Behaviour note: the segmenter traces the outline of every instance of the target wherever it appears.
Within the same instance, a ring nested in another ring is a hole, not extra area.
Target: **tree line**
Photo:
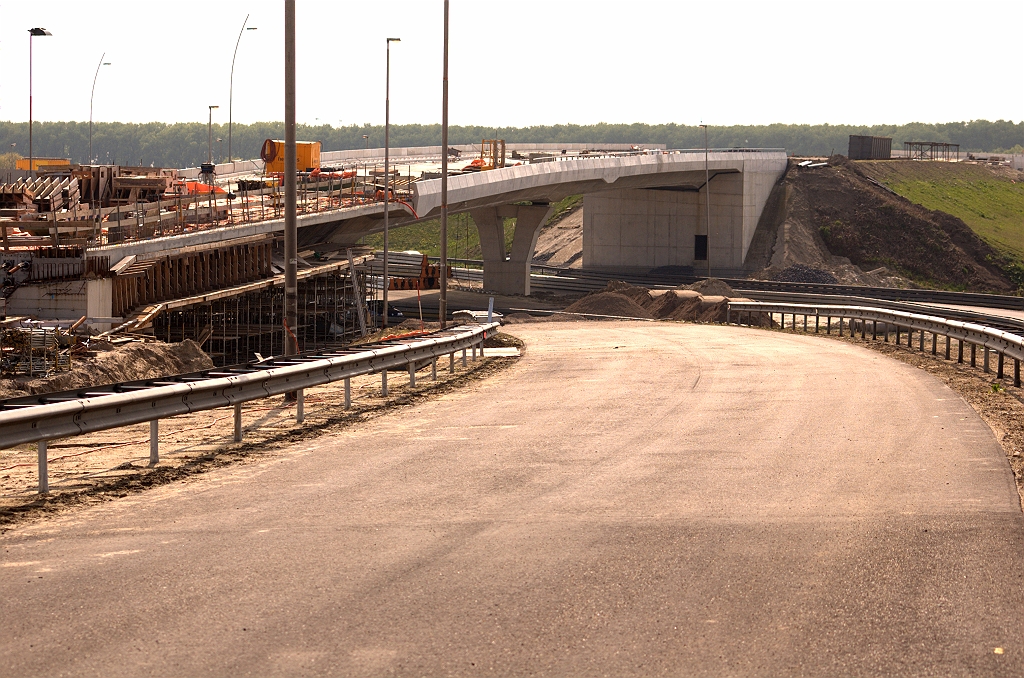
[[[970,122],[914,123],[903,125],[801,125],[785,124],[709,127],[708,142],[712,148],[784,148],[793,155],[827,155],[847,152],[849,134],[893,137],[893,149],[902,149],[902,141],[933,141],[959,143],[962,151],[1021,152],[1024,148],[1024,122],[975,120]],[[95,163],[168,167],[190,167],[206,161],[209,151],[207,123],[129,123],[105,122],[93,124],[93,154]],[[616,124],[600,123],[592,125],[556,125],[521,127],[452,126],[448,132],[451,144],[479,143],[484,138],[501,138],[510,143],[614,143],[665,144],[669,148],[704,148],[704,132],[699,127],[673,124]],[[89,161],[89,122],[36,122],[33,133],[33,154],[37,157],[62,157],[81,164]],[[323,151],[383,147],[383,126],[366,124],[337,127],[298,125],[298,139],[323,142]],[[281,121],[233,125],[230,149],[235,158],[256,158],[264,138],[281,139],[284,133]],[[391,125],[391,146],[439,146],[441,133],[439,125]],[[0,151],[28,156],[28,123],[0,121]],[[215,163],[228,158],[228,125],[212,125],[212,153]]]

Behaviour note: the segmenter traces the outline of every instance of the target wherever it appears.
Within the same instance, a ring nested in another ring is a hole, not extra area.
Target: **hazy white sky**
[[[1020,55],[1024,0],[843,1],[724,0],[685,1],[451,0],[450,122],[494,126],[610,122],[745,124],[794,123],[892,123],[1024,118]],[[34,39],[34,116],[36,120],[88,120],[90,90],[101,53],[113,64],[102,69],[95,88],[95,121],[207,121],[207,105],[221,105],[213,120],[226,123],[232,50],[247,11],[256,30],[243,35],[235,69],[234,119],[239,122],[283,119],[283,2],[279,0],[121,0],[0,0],[0,120],[28,120],[28,27],[43,26],[54,36]],[[385,37],[401,37],[392,48],[392,121],[399,124],[440,122],[442,0],[298,0],[298,119],[306,123],[383,123]]]

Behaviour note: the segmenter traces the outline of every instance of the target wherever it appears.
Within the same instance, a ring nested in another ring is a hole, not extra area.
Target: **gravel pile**
[[[796,264],[786,268],[771,276],[770,279],[775,281],[782,282],[810,283],[827,284],[837,284],[839,281],[833,274],[827,271],[801,264]]]

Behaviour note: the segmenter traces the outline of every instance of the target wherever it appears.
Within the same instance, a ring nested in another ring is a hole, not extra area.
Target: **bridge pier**
[[[484,266],[483,279],[483,289],[501,294],[530,295],[530,270],[540,228],[550,216],[554,208],[547,204],[505,205],[478,208],[470,211],[479,233]],[[515,218],[515,229],[510,252],[506,251],[504,225],[505,218]]]

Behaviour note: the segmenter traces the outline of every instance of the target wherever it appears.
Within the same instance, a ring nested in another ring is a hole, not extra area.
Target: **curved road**
[[[1008,465],[991,431],[961,399],[926,373],[854,345],[743,328],[649,323],[572,323],[515,326],[529,347],[519,365],[483,383],[283,452],[277,461],[224,468],[187,484],[168,486],[13,531],[0,540],[0,676],[521,675],[578,676],[863,675],[1020,676],[1024,671],[1024,521]]]

